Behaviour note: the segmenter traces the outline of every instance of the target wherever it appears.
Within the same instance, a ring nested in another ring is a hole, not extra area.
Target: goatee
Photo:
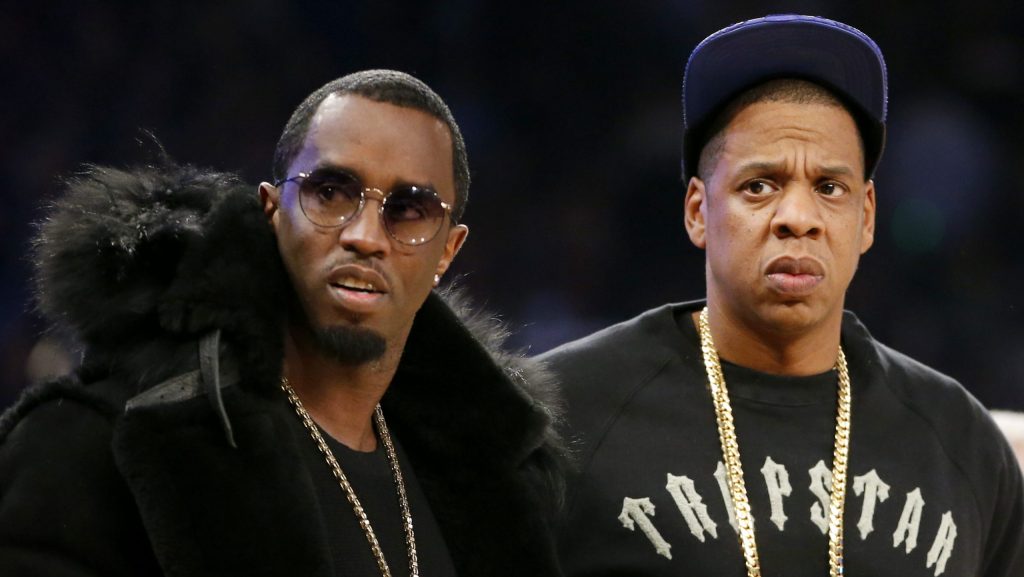
[[[329,327],[318,327],[314,329],[315,342],[320,350],[330,358],[342,364],[349,365],[362,365],[379,359],[385,354],[386,344],[384,337],[376,332],[365,328],[346,326],[331,326]]]

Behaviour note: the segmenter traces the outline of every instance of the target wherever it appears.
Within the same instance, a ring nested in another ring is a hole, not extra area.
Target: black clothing
[[[373,452],[360,452],[350,449],[321,430],[322,435],[348,479],[366,512],[393,577],[408,576],[408,557],[401,512],[391,468],[381,442]],[[315,485],[336,577],[380,577],[380,572],[370,546],[344,493],[326,461],[296,416],[297,433],[306,435],[309,442],[300,452]],[[403,477],[413,521],[419,567],[422,575],[434,577],[454,577],[455,570],[442,535],[414,471],[406,465],[408,457],[397,438],[393,438]]]
[[[697,334],[691,316],[703,303],[664,306],[560,348],[542,357],[560,378],[567,401],[568,429],[574,433],[581,471],[570,480],[566,524],[559,534],[559,548],[567,576],[649,575],[746,575],[743,556],[730,519],[731,502],[724,487],[720,441]],[[1024,503],[1020,470],[1008,445],[983,408],[958,383],[874,341],[855,316],[845,314],[841,335],[852,382],[852,432],[845,513],[845,567],[848,575],[890,576],[1013,577],[1024,575]],[[799,378],[772,376],[723,362],[764,576],[815,577],[828,574],[827,510],[835,426],[837,379],[835,371]]]
[[[48,215],[36,244],[38,303],[47,316],[70,326],[86,348],[82,367],[75,375],[30,390],[0,418],[0,575],[333,576],[322,509],[338,505],[335,498],[324,504],[300,455],[312,442],[294,429],[295,414],[279,388],[286,310],[294,298],[273,235],[253,189],[231,177],[168,165],[130,173],[96,167],[79,179]],[[382,402],[392,434],[400,440],[439,527],[459,575],[558,575],[549,525],[558,500],[563,455],[553,426],[552,383],[536,363],[500,351],[503,333],[486,318],[432,293],[416,316],[397,372]]]

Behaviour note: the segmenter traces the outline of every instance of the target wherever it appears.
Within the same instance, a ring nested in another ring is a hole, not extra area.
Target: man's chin
[[[314,332],[315,342],[322,353],[340,363],[347,365],[360,365],[374,361],[382,357],[386,350],[386,340],[380,333],[363,327],[339,325],[324,327],[315,327]]]
[[[801,335],[841,318],[842,307],[834,310],[826,307],[824,303],[814,301],[810,299],[791,299],[783,302],[773,303],[769,310],[765,311],[765,320],[778,334]]]

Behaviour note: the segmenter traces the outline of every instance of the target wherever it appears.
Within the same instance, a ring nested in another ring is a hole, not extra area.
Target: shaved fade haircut
[[[849,113],[858,126],[857,135],[862,157],[864,157],[864,141],[857,115],[835,94],[822,86],[806,80],[789,78],[772,80],[755,86],[745,91],[728,103],[711,121],[706,132],[709,136],[702,147],[697,168],[697,176],[706,182],[709,174],[717,164],[725,144],[725,129],[736,116],[747,107],[757,103],[770,102],[777,102],[799,104],[814,104],[840,108]]]
[[[468,201],[470,177],[466,147],[458,126],[448,106],[431,88],[418,79],[406,73],[390,70],[368,70],[350,74],[332,81],[313,92],[297,107],[285,126],[275,149],[272,171],[274,180],[278,181],[288,177],[286,172],[301,149],[306,138],[311,121],[324,100],[333,95],[340,96],[350,94],[381,102],[424,112],[444,123],[448,128],[452,143],[452,159],[455,188],[455,201],[451,216],[453,222],[459,222]]]

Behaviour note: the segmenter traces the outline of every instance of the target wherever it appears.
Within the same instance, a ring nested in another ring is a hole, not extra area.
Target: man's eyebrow
[[[308,173],[321,172],[346,172],[352,174],[353,176],[357,176],[357,171],[347,166],[327,161],[320,161],[308,170],[306,172]]]
[[[311,174],[319,172],[328,174],[344,172],[363,182],[362,177],[359,171],[346,165],[324,160],[314,165],[306,174]],[[432,181],[418,182],[404,178],[397,178],[392,184],[391,189],[404,186],[414,186],[420,188],[428,189],[437,193],[438,189]]]
[[[416,181],[404,178],[397,178],[392,184],[391,190],[403,187],[416,187],[416,188],[429,190],[440,196],[440,191],[431,180],[421,181]]]
[[[760,161],[752,161],[740,166],[736,172],[737,174],[756,173],[766,173],[770,174],[775,173],[783,169],[784,162]],[[824,175],[833,177],[848,176],[854,176],[854,171],[847,165],[840,164],[820,167],[819,172]]]
[[[846,165],[833,165],[831,166],[826,166],[821,168],[820,171],[824,176],[835,177],[854,177],[856,172]]]
[[[752,161],[741,165],[735,172],[738,174],[755,173],[775,173],[779,171],[783,168],[783,162],[761,161]]]

